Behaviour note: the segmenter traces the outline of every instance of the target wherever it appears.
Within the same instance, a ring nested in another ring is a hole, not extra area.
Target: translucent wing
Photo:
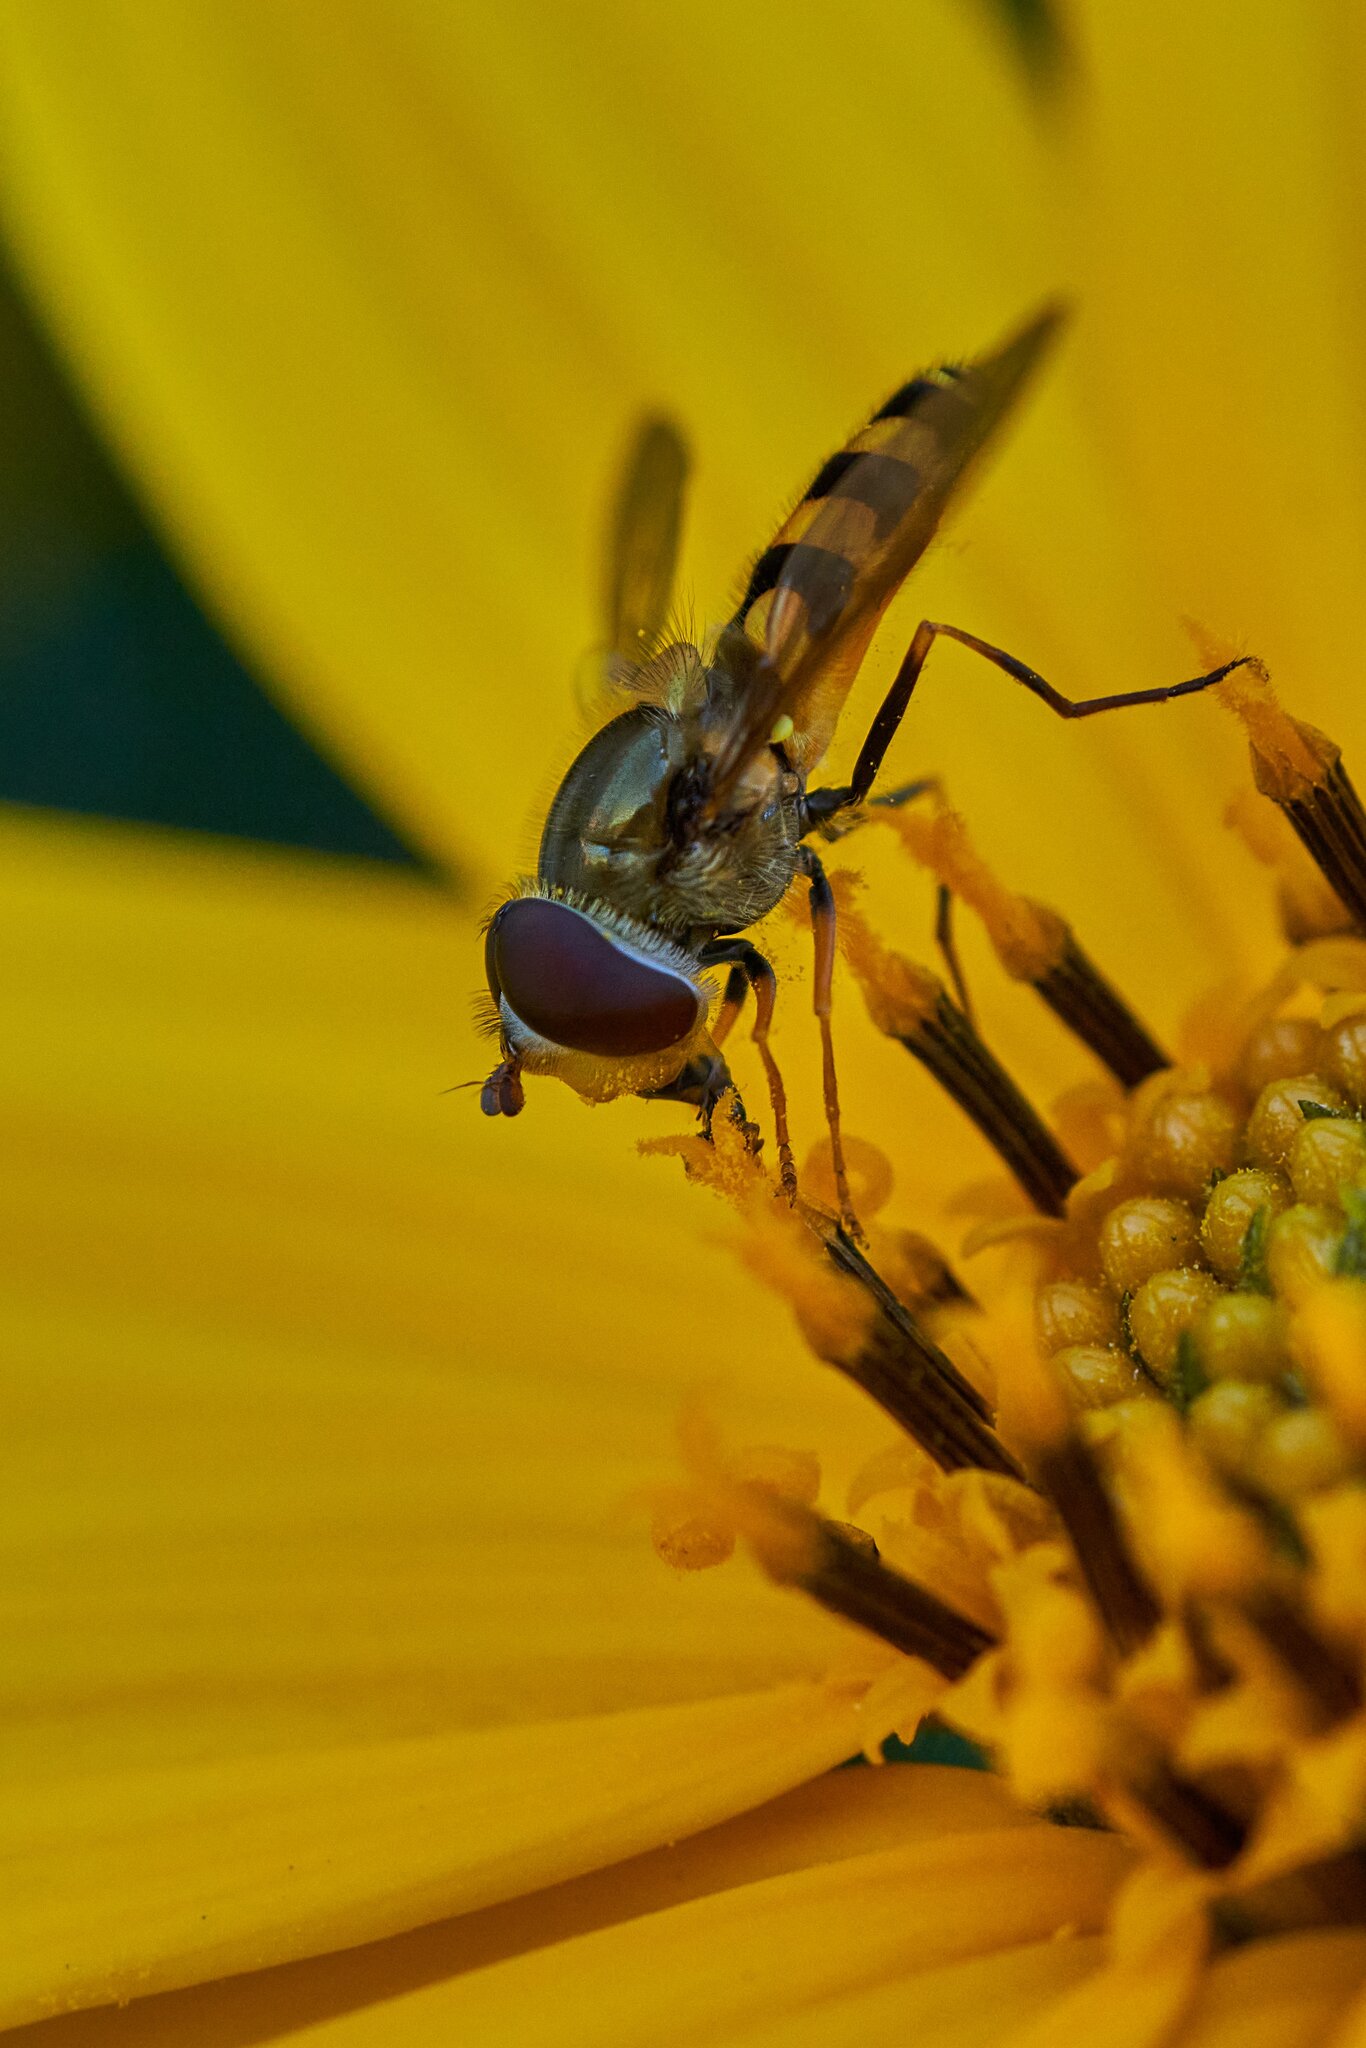
[[[1050,306],[990,355],[968,365],[929,372],[903,385],[858,434],[823,466],[807,494],[754,567],[740,607],[718,641],[714,664],[735,683],[711,757],[704,816],[716,816],[757,753],[769,744],[779,720],[791,719],[796,755],[808,767],[825,748],[839,708],[879,617],[924,550],[974,459],[1007,414],[1058,328],[1061,310]]]
[[[665,417],[646,417],[639,422],[621,473],[606,538],[603,603],[609,671],[622,680],[654,651],[666,624],[673,590],[689,461],[687,447],[677,427]]]

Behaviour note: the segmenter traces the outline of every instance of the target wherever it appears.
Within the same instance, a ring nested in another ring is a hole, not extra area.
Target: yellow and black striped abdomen
[[[829,633],[884,551],[914,523],[928,542],[961,463],[951,458],[972,424],[972,406],[959,392],[961,372],[945,369],[905,383],[855,436],[824,463],[804,496],[755,565],[732,623],[760,647],[770,648],[769,623],[775,592],[789,593],[802,600],[809,635]]]
[[[1049,309],[988,358],[919,375],[901,386],[842,449],[829,458],[752,570],[739,607],[718,642],[716,661],[748,675],[729,735],[717,759],[718,787],[732,786],[755,750],[766,743],[778,717],[792,717],[797,758],[808,768],[825,748],[840,704],[881,614],[933,536],[954,491],[1019,391],[1055,328],[1059,315]]]

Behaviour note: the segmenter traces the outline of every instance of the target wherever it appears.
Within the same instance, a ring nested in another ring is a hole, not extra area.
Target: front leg
[[[833,973],[837,944],[837,917],[834,897],[822,864],[811,849],[803,846],[798,852],[798,868],[810,882],[809,902],[815,952],[813,980],[813,1004],[821,1035],[823,1064],[823,1097],[841,1224],[857,1244],[867,1242],[852,1206],[843,1147],[840,1109],[832,1032]]]
[[[789,1135],[785,1086],[768,1042],[777,989],[777,979],[771,964],[749,941],[738,939],[714,940],[705,947],[700,957],[702,966],[733,965],[741,968],[754,994],[756,1014],[751,1036],[764,1067],[774,1119],[781,1185],[790,1202],[796,1203],[797,1175]]]
[[[696,1107],[704,1136],[710,1142],[716,1109],[723,1099],[729,1094],[731,1119],[742,1131],[754,1150],[758,1150],[758,1128],[748,1121],[744,1106],[723,1055],[715,1051],[697,1055],[669,1084],[642,1092],[644,1099],[682,1102]]]

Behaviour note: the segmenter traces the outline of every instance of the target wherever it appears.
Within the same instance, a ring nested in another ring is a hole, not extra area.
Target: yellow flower
[[[667,398],[701,455],[690,569],[705,616],[821,449],[920,359],[977,349],[1059,285],[1079,304],[1074,341],[992,477],[879,637],[858,701],[870,707],[918,616],[961,620],[1077,694],[1188,674],[1187,615],[1263,656],[1295,709],[1364,759],[1355,587],[1364,531],[1357,185],[1361,27],[1341,13],[1081,7],[1062,101],[1032,104],[984,14],[930,0],[913,18],[869,0],[816,22],[783,7],[486,11],[403,4],[188,10],[167,0],[0,6],[0,207],[25,275],[101,415],[200,580],[311,732],[463,879],[463,890],[18,815],[3,822],[10,1030],[6,1048],[8,1343],[18,1410],[5,1525],[5,2020],[145,1996],[145,2005],[50,2024],[46,2038],[694,2041],[1317,2040],[1342,2021],[1366,1971],[1359,1928],[1270,1933],[1203,1966],[1209,1874],[1098,1831],[1044,1824],[979,1774],[824,1772],[899,1718],[862,1638],[741,1564],[687,1579],[661,1570],[624,1502],[661,1476],[676,1416],[699,1387],[726,1443],[818,1447],[829,1504],[890,1441],[878,1411],[796,1347],[782,1312],[708,1240],[695,1189],[631,1153],[670,1113],[629,1104],[595,1115],[547,1084],[512,1131],[437,1092],[485,1064],[462,1010],[481,898],[521,861],[524,825],[574,740],[567,673],[589,640],[602,480],[633,408]],[[1232,722],[1202,703],[1071,729],[945,649],[898,748],[942,772],[999,874],[1062,909],[1163,1037],[1201,989],[1275,958],[1260,878],[1218,817],[1246,775]],[[1241,1706],[1197,1696],[1189,1645],[1158,1630],[1116,1676],[1058,1536],[1004,1543],[999,1502],[933,1484],[916,1510],[1012,1634],[958,1683],[958,1710],[1040,1794],[1105,1781],[1140,1844],[1150,1810],[1107,1764],[1120,1725],[1193,1772],[1276,1768],[1268,1866],[1293,1867],[1360,1796],[1356,1725],[1302,1729],[1245,1627],[1210,1643]],[[839,1014],[847,1118],[897,1162],[906,1221],[930,1225],[991,1154],[863,1017],[848,987]],[[1238,1576],[1227,1503],[1174,1424],[1126,1440],[1119,1496],[1150,1538],[1140,1566],[1178,1608],[1193,1557]],[[1037,1100],[1079,1072],[968,940],[985,1030]],[[1352,1435],[1352,1311],[1303,1290],[1305,1375]],[[1353,1489],[1326,1489],[1310,1520],[1329,1619],[1363,1543]],[[912,949],[928,922],[889,836],[866,851],[868,914]],[[820,1101],[801,1001],[781,1043],[795,1105]],[[1310,1237],[1280,1232],[1289,1280]]]

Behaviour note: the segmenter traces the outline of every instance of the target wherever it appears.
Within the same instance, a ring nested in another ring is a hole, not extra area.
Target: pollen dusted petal
[[[710,2048],[718,2042],[761,2048],[863,2038],[862,2022],[874,2022],[873,2042],[921,2038],[955,2048],[961,2039],[988,2048],[1011,2013],[1025,2019],[1097,1964],[1097,1948],[1087,1939],[1102,1923],[1110,1895],[1130,1864],[1122,1844],[1095,1831],[1041,1827],[962,1835],[746,1885],[526,1955],[317,2027],[304,2036],[309,2048],[357,2048],[400,2039],[410,2048],[460,2040],[535,2041],[550,2010],[565,2048],[621,2048],[647,2040],[661,2048]],[[1047,1941],[1054,1960],[1008,1958]],[[982,2025],[973,2030],[974,1997],[980,1990]],[[914,2031],[922,1997],[927,2033]],[[848,2000],[850,2029],[840,2024]]]
[[[793,1871],[957,1834],[1040,1826],[1038,1818],[1016,1803],[994,1775],[925,1764],[904,1769],[832,1772],[726,1822],[576,1879],[335,1955],[324,1955],[140,2001],[133,2021],[122,2010],[92,2010],[50,2026],[53,2048],[125,2048],[132,2030],[141,2048],[177,2048],[199,2039],[271,2040],[280,2034],[513,1956],[713,1893]]]
[[[862,1740],[855,1695],[811,1686],[702,1703],[339,1749],[326,1748],[10,1787],[5,1794],[6,1852],[26,1874],[22,1892],[7,1903],[5,1955],[0,1962],[0,2025],[13,2025],[57,2011],[150,1993],[364,1942],[526,1893],[696,1831],[842,1761]]]

